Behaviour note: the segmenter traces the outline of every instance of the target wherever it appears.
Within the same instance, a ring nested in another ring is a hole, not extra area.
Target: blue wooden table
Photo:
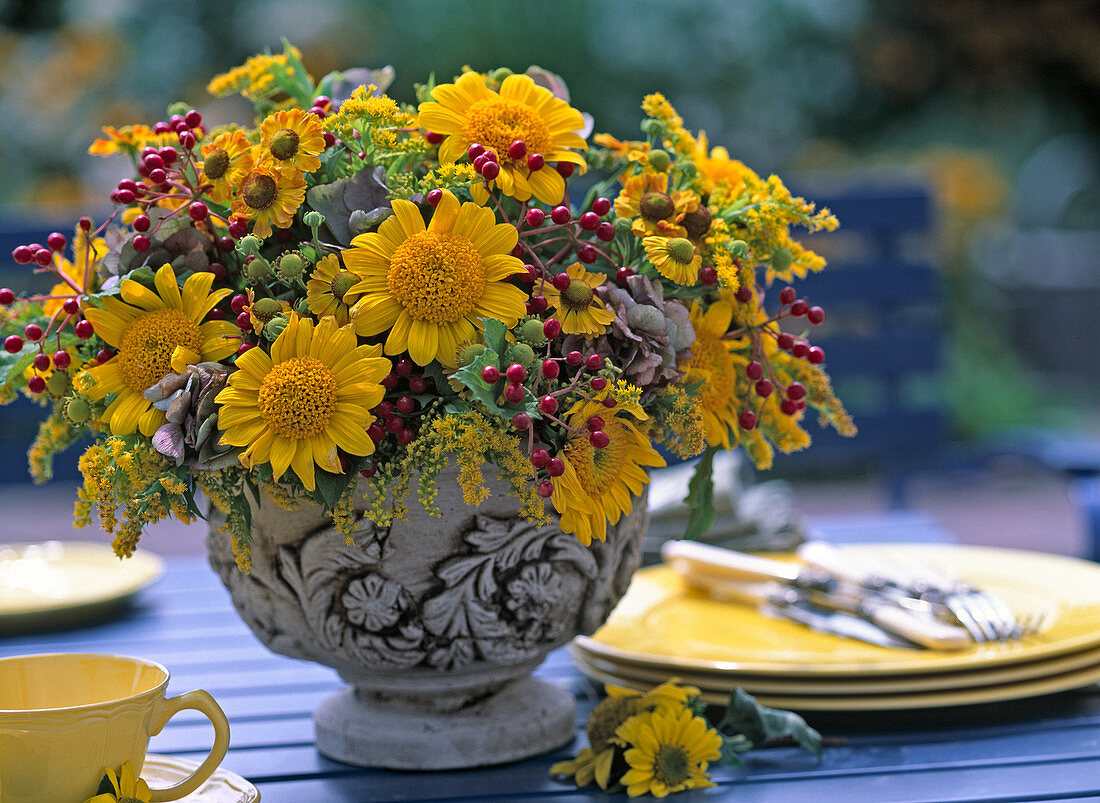
[[[170,694],[201,687],[215,695],[232,723],[232,744],[223,766],[253,781],[265,802],[412,800],[595,800],[596,794],[553,782],[546,774],[551,764],[574,754],[584,743],[580,726],[599,698],[599,688],[576,672],[564,650],[553,653],[536,674],[575,693],[578,703],[578,738],[573,745],[547,756],[501,767],[458,772],[412,773],[366,770],[324,759],[313,747],[311,712],[321,700],[342,686],[329,669],[269,653],[238,618],[223,588],[202,558],[171,559],[166,576],[110,621],[63,632],[0,637],[0,656],[42,652],[108,652],[148,656],[172,670]],[[743,803],[759,801],[1072,801],[1100,798],[1100,689],[1095,686],[1027,701],[913,712],[908,714],[806,715],[831,741],[820,762],[800,750],[782,746],[749,753],[746,769],[714,767],[715,789],[683,795],[678,800],[733,799]],[[197,714],[182,712],[153,741],[150,751],[201,760],[213,736],[209,724]]]

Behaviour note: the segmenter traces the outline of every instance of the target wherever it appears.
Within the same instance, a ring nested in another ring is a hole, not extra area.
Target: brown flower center
[[[330,287],[333,295],[337,301],[343,302],[344,298],[347,293],[359,280],[357,276],[349,271],[344,270],[336,273],[331,282]]]
[[[675,787],[685,781],[689,775],[690,764],[688,755],[681,746],[674,744],[666,744],[659,747],[654,764],[655,776],[669,787]]]
[[[675,203],[669,195],[663,192],[651,191],[644,194],[640,203],[640,213],[644,219],[652,221],[668,220],[675,212]]]
[[[621,697],[609,696],[598,704],[589,718],[586,727],[586,732],[590,745],[595,752],[600,752],[608,746],[609,740],[614,734],[618,727],[637,712],[638,708],[639,697]]]
[[[270,152],[276,159],[285,161],[293,158],[298,153],[300,139],[297,133],[290,129],[282,129],[273,136],[270,145]]]
[[[578,280],[572,280],[561,296],[563,304],[573,310],[583,310],[588,308],[592,305],[594,296],[593,290],[586,282]]]
[[[207,155],[203,163],[203,171],[208,179],[215,181],[223,177],[228,170],[230,163],[228,152],[224,149],[219,148],[214,150]]]
[[[176,346],[182,346],[200,353],[203,339],[198,325],[181,311],[165,308],[144,313],[128,325],[121,339],[117,358],[120,373],[123,380],[132,390],[140,394],[171,372],[171,358]]]
[[[251,173],[245,181],[242,190],[242,196],[245,203],[252,209],[261,210],[267,209],[275,202],[278,192],[277,184],[273,178],[263,173]]]
[[[689,239],[699,240],[709,232],[712,221],[712,217],[709,211],[704,205],[700,204],[695,210],[685,214],[680,223],[685,227]]]
[[[318,360],[308,356],[299,356],[275,365],[263,380],[258,393],[258,405],[261,418],[279,435],[293,439],[307,438],[323,431],[336,408],[337,382],[328,367]]]

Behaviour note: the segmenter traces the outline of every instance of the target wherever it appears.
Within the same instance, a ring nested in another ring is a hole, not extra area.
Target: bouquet
[[[52,455],[88,435],[75,514],[78,527],[98,515],[120,556],[131,554],[145,525],[169,515],[192,520],[200,492],[222,511],[242,568],[248,567],[250,506],[265,494],[287,508],[313,500],[350,533],[357,506],[378,524],[406,515],[410,487],[432,512],[441,469],[454,461],[465,502],[475,506],[488,495],[483,469],[491,463],[518,499],[522,516],[543,523],[552,507],[563,529],[587,545],[630,510],[655,466],[702,454],[690,496],[689,537],[705,530],[711,518],[709,470],[715,450],[741,447],[757,467],[810,443],[803,424],[810,410],[844,434],[855,432],[806,333],[826,315],[788,284],[825,263],[790,237],[791,225],[826,231],[838,225],[830,213],[791,195],[777,176],[765,179],[688,129],[664,97],[647,96],[639,141],[589,134],[593,120],[573,107],[562,79],[542,69],[466,71],[449,82],[416,85],[418,105],[402,105],[385,94],[393,70],[347,70],[314,81],[289,43],[282,53],[258,55],[209,83],[213,95],[242,94],[254,103],[255,119],[209,126],[200,111],[177,103],[161,123],[107,129],[89,153],[130,159],[105,220],[80,219],[72,233],[14,249],[14,261],[55,277],[55,287],[41,295],[0,290],[0,400],[22,391],[50,408],[28,457],[35,480],[49,479]]]

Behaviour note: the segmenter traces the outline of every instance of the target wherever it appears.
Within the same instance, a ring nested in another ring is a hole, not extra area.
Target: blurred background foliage
[[[126,0],[0,0],[0,186],[4,186],[3,216],[56,220],[107,208],[106,196],[126,166],[85,155],[101,126],[162,120],[168,102],[182,100],[201,109],[210,123],[246,118],[251,112],[241,99],[214,100],[204,90],[210,77],[267,48],[278,51],[284,35],[297,45],[316,79],[335,68],[394,65],[397,76],[389,94],[411,103],[414,82],[454,76],[465,63],[479,69],[540,65],[566,78],[574,105],[595,115],[596,130],[635,138],[644,93],[663,91],[688,122],[759,172],[848,184],[889,180],[926,182],[940,210],[934,249],[947,283],[952,352],[945,390],[958,436],[973,437],[1009,424],[1091,425],[1100,364],[1094,320],[1100,303],[1100,146],[1100,11],[1088,0],[590,0],[325,0],[203,0],[157,4]]]

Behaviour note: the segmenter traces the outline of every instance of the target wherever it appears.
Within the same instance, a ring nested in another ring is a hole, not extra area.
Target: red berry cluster
[[[380,443],[389,436],[393,435],[399,445],[406,446],[416,438],[416,432],[414,418],[420,406],[418,401],[411,394],[419,395],[429,391],[434,380],[429,376],[414,373],[416,365],[407,358],[401,358],[394,366],[394,370],[382,379],[382,384],[387,390],[387,398],[380,402],[373,411],[377,419],[368,429],[368,434],[375,443]],[[401,392],[403,383],[407,389],[408,393]],[[363,473],[368,477],[374,473]]]

